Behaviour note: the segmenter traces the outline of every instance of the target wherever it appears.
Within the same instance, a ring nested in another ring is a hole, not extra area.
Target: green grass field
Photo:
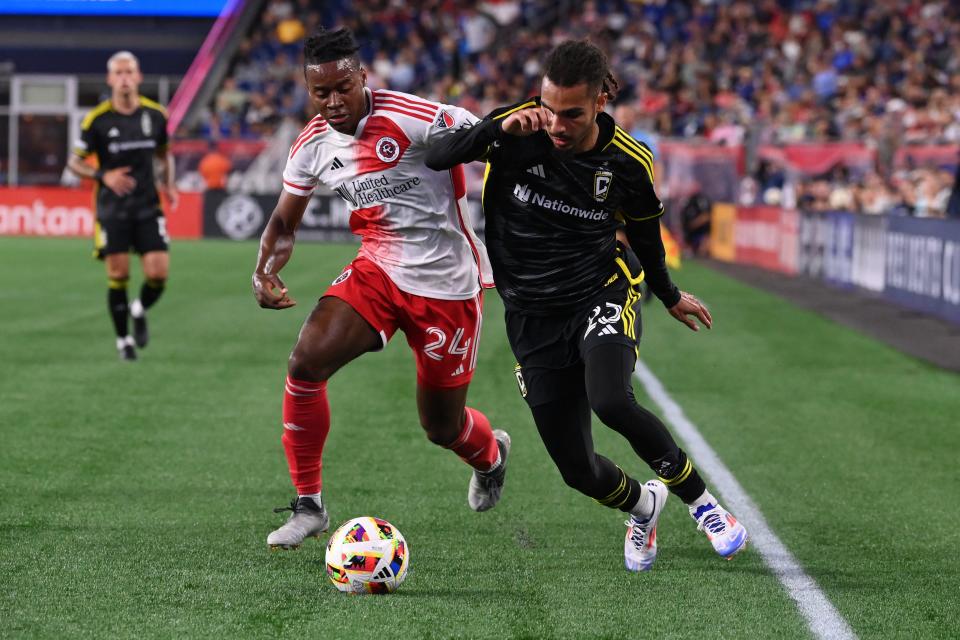
[[[801,614],[754,549],[727,563],[717,558],[678,500],[668,504],[659,532],[660,556],[652,573],[632,576],[622,569],[623,514],[605,509],[567,488],[547,457],[515,384],[499,299],[489,295],[480,361],[469,400],[514,437],[511,465],[503,501],[491,512],[475,515],[466,505],[467,466],[423,438],[414,412],[414,362],[401,335],[381,354],[368,354],[339,373],[330,384],[333,423],[326,454],[324,495],[336,524],[359,514],[382,516],[397,525],[411,545],[411,573],[396,595],[349,597],[334,590],[323,570],[323,543],[311,541],[296,552],[269,552],[264,537],[285,518],[270,511],[292,497],[280,443],[280,402],[287,355],[308,309],[356,248],[301,244],[283,276],[300,305],[283,313],[259,310],[249,292],[256,247],[251,243],[181,242],[174,245],[171,286],[151,316],[152,344],[133,365],[117,361],[105,306],[105,278],[86,241],[3,239],[0,245],[0,637],[607,638],[803,638],[811,635]],[[711,333],[692,334],[654,305],[645,310],[643,357],[759,506],[771,526],[861,638],[956,638],[960,624],[960,479],[955,460],[960,450],[960,378],[917,362],[860,335],[692,263],[675,276],[710,305],[717,323]],[[651,475],[620,437],[595,424],[597,448],[642,479]]]

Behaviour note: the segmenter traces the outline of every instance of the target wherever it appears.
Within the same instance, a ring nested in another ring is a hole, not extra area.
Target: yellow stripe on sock
[[[616,498],[618,493],[622,491],[626,486],[626,474],[618,466],[617,468],[620,473],[620,481],[616,489],[607,496],[601,499],[597,499],[596,501],[603,505],[607,506],[612,501]]]
[[[659,477],[661,481],[662,481],[669,486],[674,486],[686,480],[692,472],[693,468],[692,464],[688,458],[682,472],[673,478],[669,479],[663,477]]]

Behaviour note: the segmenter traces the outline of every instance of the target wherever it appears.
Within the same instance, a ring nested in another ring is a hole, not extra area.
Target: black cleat
[[[149,339],[149,334],[147,321],[145,315],[133,318],[133,337],[137,348],[144,348],[147,346]]]
[[[118,353],[120,360],[125,361],[136,361],[138,358],[136,351],[133,344],[126,343],[121,347],[118,348]]]

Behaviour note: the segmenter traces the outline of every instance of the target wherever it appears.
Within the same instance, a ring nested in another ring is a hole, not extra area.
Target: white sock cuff
[[[704,490],[703,494],[691,503],[688,505],[691,511],[694,511],[700,507],[709,504],[717,505],[718,503],[715,497],[708,490]]]
[[[641,520],[646,520],[652,517],[655,507],[655,503],[653,495],[649,488],[641,483],[641,493],[636,503],[630,509],[630,514]]]

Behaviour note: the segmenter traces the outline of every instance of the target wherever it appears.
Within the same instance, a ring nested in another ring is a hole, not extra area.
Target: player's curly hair
[[[351,30],[347,28],[342,28],[332,31],[321,29],[306,39],[304,47],[304,66],[317,65],[346,58],[350,58],[359,63],[358,51],[359,47]]]
[[[564,42],[556,47],[548,54],[544,66],[544,75],[557,85],[565,87],[574,86],[585,82],[592,88],[605,93],[610,100],[615,99],[620,87],[618,82],[610,70],[606,54],[596,45],[586,40],[572,40]]]

